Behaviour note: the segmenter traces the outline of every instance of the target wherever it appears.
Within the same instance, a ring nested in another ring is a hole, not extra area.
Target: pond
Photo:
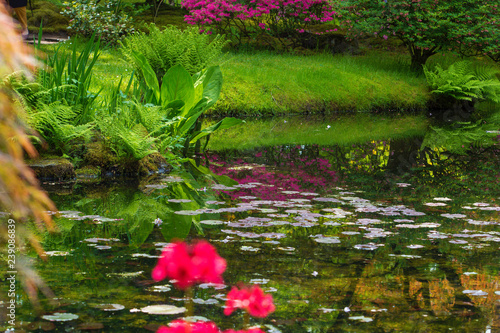
[[[468,156],[452,156],[443,151],[429,149],[421,150],[422,138],[418,136],[392,138],[389,133],[385,139],[376,138],[360,143],[318,145],[297,143],[211,151],[200,160],[219,177],[194,177],[189,172],[179,172],[133,183],[45,185],[61,213],[55,219],[62,233],[42,236],[48,260],[32,259],[40,274],[57,297],[57,304],[43,304],[48,311],[38,315],[32,310],[26,297],[20,296],[19,322],[27,329],[35,330],[129,332],[153,331],[183,314],[161,315],[145,313],[144,308],[151,305],[166,304],[182,308],[185,296],[168,281],[154,282],[150,274],[163,248],[172,238],[209,240],[227,261],[224,285],[202,285],[194,290],[195,315],[213,320],[223,329],[240,329],[243,318],[240,312],[228,317],[223,315],[225,296],[232,286],[240,282],[259,285],[273,297],[277,310],[265,319],[252,319],[251,323],[268,332],[477,332],[500,329],[500,218],[500,167],[498,146],[474,149]],[[53,313],[64,313],[67,321],[54,321]]]

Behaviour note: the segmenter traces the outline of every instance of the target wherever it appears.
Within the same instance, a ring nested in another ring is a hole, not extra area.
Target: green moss
[[[76,175],[78,180],[92,180],[96,179],[101,176],[101,171],[99,167],[87,165],[85,167],[75,170]]]
[[[75,176],[75,172],[72,163],[66,159],[62,158],[53,158],[49,159],[41,158],[43,159],[32,160],[28,162],[29,167],[34,171],[37,178],[41,180],[72,180]]]
[[[33,11],[28,9],[27,13],[28,21],[28,26],[29,30],[36,33],[38,30],[41,24],[43,24],[43,31],[51,33],[58,32],[65,32],[69,23],[69,19],[61,14],[60,13],[60,8],[56,5],[52,3],[45,1],[39,1],[33,3]]]

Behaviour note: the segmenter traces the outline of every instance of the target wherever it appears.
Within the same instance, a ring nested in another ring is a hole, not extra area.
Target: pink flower
[[[214,322],[200,322],[192,323],[181,320],[176,320],[170,323],[169,322],[169,327],[165,326],[161,326],[156,333],[220,333],[220,331]]]
[[[226,268],[226,260],[219,256],[215,248],[211,244],[206,241],[198,241],[194,247],[193,252],[192,262],[195,267],[197,267],[198,273],[199,274],[198,281],[204,283],[223,283],[222,275]]]
[[[224,333],[265,333],[265,332],[258,328],[252,328],[254,329],[244,330],[240,330],[236,331],[231,329],[221,332]]]
[[[251,316],[263,318],[266,317],[269,313],[274,312],[275,308],[272,297],[271,295],[266,295],[259,286],[254,286],[249,289],[247,288],[238,289],[235,287],[228,293],[227,298],[226,307],[224,310],[224,315],[230,315],[236,308],[245,309]]]
[[[383,35],[383,37],[386,41],[388,38],[388,36],[387,35]]]
[[[200,241],[193,247],[189,247],[185,242],[175,242],[165,247],[159,260],[152,272],[152,277],[156,282],[168,278],[176,280],[175,285],[181,289],[185,289],[196,283],[223,283],[222,275],[226,268],[226,261],[218,255],[214,247],[206,241]]]

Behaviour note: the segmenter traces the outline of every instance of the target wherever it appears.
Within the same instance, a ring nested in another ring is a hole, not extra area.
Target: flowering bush
[[[102,40],[113,43],[119,40],[123,36],[135,32],[132,26],[133,18],[137,13],[131,15],[127,14],[121,4],[121,0],[109,0],[100,4],[95,0],[84,0],[79,2],[67,1],[63,3],[63,9],[60,13],[70,18],[70,24],[67,29],[78,35],[88,37],[94,34]]]
[[[160,281],[168,277],[175,280],[175,286],[186,291],[187,295],[186,303],[191,302],[192,293],[190,287],[196,283],[223,283],[222,274],[226,268],[226,261],[218,255],[216,249],[209,243],[205,241],[198,241],[194,246],[190,246],[183,242],[177,241],[165,247],[161,256],[152,272],[152,276],[155,281]],[[233,288],[228,294],[224,314],[229,315],[237,308],[246,310],[244,327],[249,326],[249,319],[248,315],[263,318],[275,310],[272,296],[265,294],[259,286],[253,286],[249,288]],[[257,328],[236,331],[231,329],[221,332],[214,322],[189,322],[182,320],[176,320],[165,326],[161,326],[156,333],[265,333]],[[192,306],[187,305],[188,316],[192,316]]]
[[[498,43],[498,37],[500,33],[499,8],[498,1],[486,0],[415,0],[411,1],[403,0],[378,1],[366,0],[343,0],[340,11],[351,38],[366,34],[383,37],[384,39],[395,38],[400,39],[408,49],[411,56],[411,68],[416,71],[422,71],[422,67],[430,56],[442,51],[453,50],[466,55],[482,54],[490,56],[494,60],[500,60],[500,47]]]
[[[183,0],[181,5],[190,12],[185,17],[186,22],[199,25],[204,30],[208,29],[209,34],[213,30],[236,38],[241,42],[241,37],[248,37],[256,33],[266,32],[275,37],[296,37],[299,31],[304,31],[314,24],[330,22],[334,19],[335,12],[327,0],[252,0],[248,1],[226,0]]]

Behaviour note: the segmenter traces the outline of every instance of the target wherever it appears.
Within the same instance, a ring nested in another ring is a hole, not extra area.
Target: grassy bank
[[[304,56],[289,54],[276,54],[265,52],[239,53],[228,54],[221,67],[224,74],[224,85],[220,101],[212,111],[213,114],[262,115],[314,113],[336,111],[365,111],[377,109],[398,109],[402,110],[423,109],[429,97],[428,89],[424,77],[417,77],[408,70],[408,65],[401,60],[401,56],[388,53],[373,52],[362,56],[334,56],[327,54]]]
[[[417,77],[408,70],[400,55],[374,52],[361,56],[333,56],[329,54],[321,54],[306,56],[287,54],[275,54],[268,52],[238,53],[227,53],[220,61],[224,82],[220,99],[210,113],[216,115],[251,116],[317,113],[343,111],[400,110],[408,111],[424,109],[430,96],[424,77]],[[93,90],[98,91],[102,88],[107,89],[117,84],[122,74],[128,79],[132,69],[121,57],[118,50],[112,49],[103,52],[95,68]]]
[[[344,115],[334,118],[318,117],[314,118],[308,117],[283,117],[272,119],[259,119],[249,120],[245,124],[222,131],[214,133],[211,137],[208,148],[212,150],[235,149],[250,149],[258,147],[291,144],[346,145],[363,143],[372,140],[381,140],[405,138],[419,136],[423,136],[428,126],[428,120],[423,116],[414,116],[410,115],[393,117],[365,114],[358,114],[354,115]]]

